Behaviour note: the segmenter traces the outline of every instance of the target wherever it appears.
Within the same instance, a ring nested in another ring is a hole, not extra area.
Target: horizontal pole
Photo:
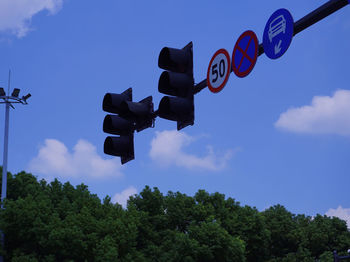
[[[349,0],[331,0],[321,6],[305,16],[294,23],[294,30],[293,35],[295,35],[326,17],[340,9],[349,4]],[[198,93],[202,90],[207,87],[207,79],[205,79],[200,82],[194,86],[194,94]],[[261,43],[259,46],[258,52],[258,56],[262,55],[264,52],[263,44]],[[231,71],[232,73],[232,69],[231,67]]]
[[[329,15],[337,11],[347,5],[350,2],[347,0],[330,0],[312,12],[300,19],[294,23],[294,35],[295,35],[312,25],[323,19]]]
[[[159,109],[155,111],[152,113],[152,118],[155,118],[159,116]]]
[[[29,103],[26,102],[21,101],[23,102],[20,101],[0,101],[0,104],[22,104],[26,105]]]

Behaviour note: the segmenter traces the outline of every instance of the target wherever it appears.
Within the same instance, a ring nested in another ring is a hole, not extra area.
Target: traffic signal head
[[[159,104],[158,115],[162,118],[172,120],[177,122],[177,129],[179,130],[189,125],[194,125],[194,90],[193,67],[193,59],[192,42],[191,42],[182,49],[178,49],[166,47],[161,50],[158,60],[159,67],[169,71],[164,71],[161,75],[158,84],[158,91],[174,97],[164,96]]]
[[[154,109],[152,96],[147,97],[139,102],[132,102],[132,87],[120,94],[108,93],[104,96],[103,103],[103,110],[107,112],[118,114],[122,118],[129,120],[130,122],[134,122],[135,130],[140,131],[152,126],[154,121],[154,115],[153,117]]]
[[[127,90],[120,94],[109,93],[105,94],[103,101],[103,110],[107,112],[118,114],[120,114],[122,110],[121,109],[121,104],[125,101],[132,101],[132,88],[127,89]]]
[[[182,49],[177,49],[173,48],[165,47],[161,50],[158,60],[158,66],[163,69],[166,70],[174,72],[183,73],[188,73],[192,72],[193,63],[192,50],[192,42],[189,43],[189,44]]]
[[[164,96],[161,100],[159,106],[159,116],[162,118],[178,122],[177,123],[177,130],[180,130],[189,125],[194,125],[194,107],[193,98],[188,98],[174,97]]]
[[[121,157],[121,163],[123,164],[129,161],[134,159],[134,147],[133,134],[130,134],[126,136],[114,137],[109,136],[105,139],[104,146],[104,153],[107,154],[115,156]]]
[[[103,131],[115,135],[119,135],[119,137],[112,137],[110,136],[105,139],[104,146],[104,152],[107,154],[121,157],[122,164],[134,159],[134,145],[133,136],[134,130],[140,131],[149,127],[152,127],[154,123],[154,111],[152,99],[152,95],[138,102],[132,102],[132,89],[130,88],[120,94],[107,93],[104,97],[103,102],[103,110],[112,113],[119,115],[115,115],[109,114],[105,116],[103,124]]]
[[[135,129],[139,132],[149,127],[152,127],[154,122],[154,109],[152,96],[150,96],[138,102],[125,101],[121,103],[121,111],[120,115],[135,122]]]
[[[185,97],[187,97],[190,93],[194,84],[193,76],[188,74],[165,71],[161,74],[158,85],[158,91],[162,93],[174,96]]]
[[[103,130],[104,132],[116,135],[127,135],[134,132],[134,124],[133,122],[116,115],[106,115],[104,119],[103,126]]]

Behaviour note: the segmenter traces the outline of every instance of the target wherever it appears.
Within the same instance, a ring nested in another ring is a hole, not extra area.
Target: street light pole
[[[10,102],[6,101],[5,118],[5,125],[4,140],[4,144],[3,163],[2,182],[1,201],[1,208],[3,208],[3,201],[5,200],[7,192],[7,173],[8,153],[8,146],[9,126],[9,120]]]
[[[32,94],[28,94],[20,98],[19,95],[20,89],[14,88],[14,89],[11,95],[9,95],[10,91],[10,85],[11,71],[9,71],[8,90],[8,94],[5,93],[4,88],[0,87],[0,104],[5,104],[5,121],[4,144],[3,165],[2,180],[1,203],[1,211],[4,207],[4,200],[6,199],[7,191],[7,174],[8,154],[8,150],[9,128],[9,119],[10,107],[14,108],[13,104],[19,103],[22,104],[27,105],[27,100]],[[1,238],[1,244],[4,248],[4,234],[2,230],[0,230]],[[0,256],[0,262],[3,262],[3,256]]]

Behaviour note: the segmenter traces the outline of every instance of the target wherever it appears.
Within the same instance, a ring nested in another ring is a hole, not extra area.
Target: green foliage
[[[334,262],[334,260],[332,252],[328,251],[326,251],[320,255],[320,261],[325,262]]]
[[[6,208],[0,212],[0,228],[5,232],[5,250],[1,250],[7,261],[123,261],[128,262],[161,261],[206,262],[217,261],[254,262],[258,261],[285,262],[333,261],[332,251],[345,252],[350,246],[350,234],[345,222],[339,219],[318,215],[313,218],[302,215],[294,215],[278,204],[260,213],[256,208],[240,205],[240,203],[219,193],[210,194],[200,189],[193,197],[177,192],[168,192],[165,196],[156,188],[145,187],[141,193],[130,198],[126,210],[117,204],[113,204],[108,196],[101,201],[96,195],[90,193],[87,186],[82,184],[75,187],[68,183],[63,184],[57,180],[49,183],[43,180],[39,181],[32,175],[22,172],[15,175],[8,173],[8,195],[4,204]]]

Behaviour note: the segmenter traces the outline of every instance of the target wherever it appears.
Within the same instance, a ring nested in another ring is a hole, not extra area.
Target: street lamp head
[[[6,94],[4,90],[4,88],[0,87],[0,96],[5,96]]]
[[[21,89],[15,88],[14,89],[11,95],[13,97],[18,97],[20,90]]]
[[[21,98],[25,101],[32,96],[31,95],[30,93],[29,93]]]

